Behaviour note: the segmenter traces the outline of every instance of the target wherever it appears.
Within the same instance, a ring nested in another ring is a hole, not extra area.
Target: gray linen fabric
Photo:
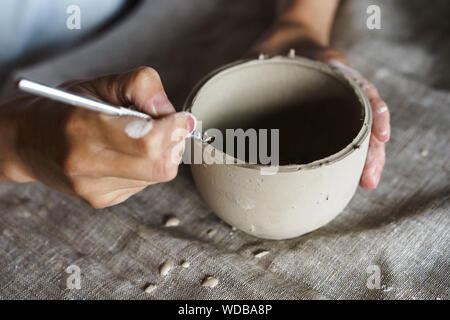
[[[450,299],[449,136],[450,110],[448,1],[435,1],[431,4],[417,0],[373,1],[347,0],[341,5],[333,37],[334,46],[345,53],[354,66],[375,83],[392,110],[392,138],[387,147],[388,158],[380,187],[374,191],[359,190],[347,208],[333,221],[323,228],[299,238],[285,241],[265,241],[233,230],[213,215],[197,193],[187,166],[182,166],[179,176],[172,182],[150,187],[121,205],[98,212],[81,203],[38,184],[22,185],[0,184],[0,298],[51,299],[267,299]],[[16,73],[54,84],[69,79],[125,70],[140,65],[150,65],[159,70],[170,96],[179,106],[199,78],[216,67],[238,58],[271,22],[274,1],[184,0],[154,0],[144,2],[136,12],[97,41],[50,61]],[[366,9],[369,4],[378,4],[382,11],[382,30],[369,31],[365,26]],[[65,268],[76,264],[81,270],[81,290],[67,289]],[[190,262],[190,268],[177,267],[166,277],[159,277],[158,267],[167,259]],[[366,284],[370,275],[366,269],[374,264],[381,269],[381,289],[368,289]],[[210,275],[219,278],[219,284],[215,289],[201,287],[201,280]],[[179,227],[163,228],[165,218],[174,215],[182,221]],[[269,255],[255,260],[253,253],[260,249],[270,250]],[[159,286],[151,293],[145,293],[144,289],[149,282]],[[4,88],[3,98],[13,93],[10,89]]]

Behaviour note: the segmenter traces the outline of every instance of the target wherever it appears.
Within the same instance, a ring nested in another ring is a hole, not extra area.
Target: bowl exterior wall
[[[256,237],[279,240],[297,237],[321,227],[336,217],[346,206],[353,196],[358,186],[364,165],[368,147],[369,135],[360,147],[341,160],[320,167],[292,172],[279,172],[273,175],[262,175],[259,170],[232,165],[223,164],[201,165],[191,165],[192,175],[199,191],[205,201],[217,216],[229,224]]]

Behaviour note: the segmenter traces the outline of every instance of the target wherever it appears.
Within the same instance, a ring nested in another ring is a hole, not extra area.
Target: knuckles
[[[168,182],[174,180],[178,173],[178,165],[172,164],[167,165],[167,163],[164,167],[163,171],[161,174],[161,182]]]
[[[70,136],[74,136],[82,134],[87,128],[86,120],[84,118],[79,110],[75,110],[75,111],[69,113],[66,119],[65,118],[64,129],[65,133],[69,135]]]
[[[74,193],[78,196],[82,197],[89,196],[90,192],[87,185],[80,180],[74,179],[76,180],[72,181],[72,189]]]
[[[108,207],[112,205],[113,204],[109,203],[108,202],[101,199],[84,199],[85,202],[93,208],[96,209],[103,209]]]
[[[72,189],[75,194],[82,200],[92,207],[96,209],[102,209],[108,207],[108,203],[103,200],[100,196],[92,196],[96,191],[101,193],[101,190],[93,190],[92,185],[94,184],[89,184],[85,183],[82,179],[74,179],[72,182]]]
[[[63,173],[67,176],[73,176],[78,175],[83,173],[84,165],[82,162],[78,161],[76,157],[72,155],[69,155],[64,161],[62,165],[62,167]]]
[[[112,197],[108,194],[112,190],[102,190],[102,188],[97,188],[95,184],[89,181],[84,181],[82,178],[72,181],[72,189],[76,196],[80,199],[85,202],[90,206],[95,209],[103,209],[109,207],[118,203],[116,201],[117,197]]]
[[[156,70],[150,67],[142,66],[132,71],[131,78],[127,85],[126,92],[129,92],[134,90],[138,91],[143,89],[148,88],[149,84],[155,82],[161,82],[159,74]]]
[[[160,157],[161,155],[161,148],[157,145],[160,144],[157,138],[152,135],[149,135],[142,138],[136,139],[136,146],[139,153],[144,157],[150,159],[156,159]]]
[[[172,180],[177,176],[179,167],[178,165],[173,163],[169,160],[165,160],[161,165],[157,166],[156,172],[154,174],[158,179],[161,182],[168,182]]]
[[[177,164],[173,164],[161,159],[159,159],[150,162],[146,169],[139,172],[141,179],[146,181],[149,185],[155,183],[164,182],[168,182],[172,180],[177,176],[179,167]]]

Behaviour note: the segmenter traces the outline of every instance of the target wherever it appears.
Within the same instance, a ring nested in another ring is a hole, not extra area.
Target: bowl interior
[[[205,82],[196,95],[190,111],[198,118],[202,120],[202,131],[212,128],[220,129],[225,135],[225,129],[279,129],[279,160],[281,165],[296,164],[307,164],[330,156],[340,151],[353,142],[358,135],[364,123],[365,115],[364,105],[355,90],[344,77],[334,72],[331,68],[319,67],[315,64],[300,63],[293,59],[273,60],[264,61],[253,61],[234,66],[218,73]],[[248,161],[247,157],[241,160]]]

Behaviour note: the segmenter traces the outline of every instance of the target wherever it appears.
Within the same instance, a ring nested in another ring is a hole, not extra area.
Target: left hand
[[[350,67],[346,58],[338,52],[323,45],[316,41],[314,35],[305,28],[296,24],[290,23],[276,23],[250,50],[245,56],[255,56],[261,53],[271,55],[287,54],[290,49],[295,49],[297,55],[306,57],[323,62],[341,69],[351,77],[356,80],[366,94],[371,104],[373,115],[372,131],[369,144],[369,148],[365,164],[360,183],[361,187],[368,189],[375,189],[379,183],[385,162],[385,145],[390,137],[390,114],[386,102],[381,98],[377,88],[356,70]]]

